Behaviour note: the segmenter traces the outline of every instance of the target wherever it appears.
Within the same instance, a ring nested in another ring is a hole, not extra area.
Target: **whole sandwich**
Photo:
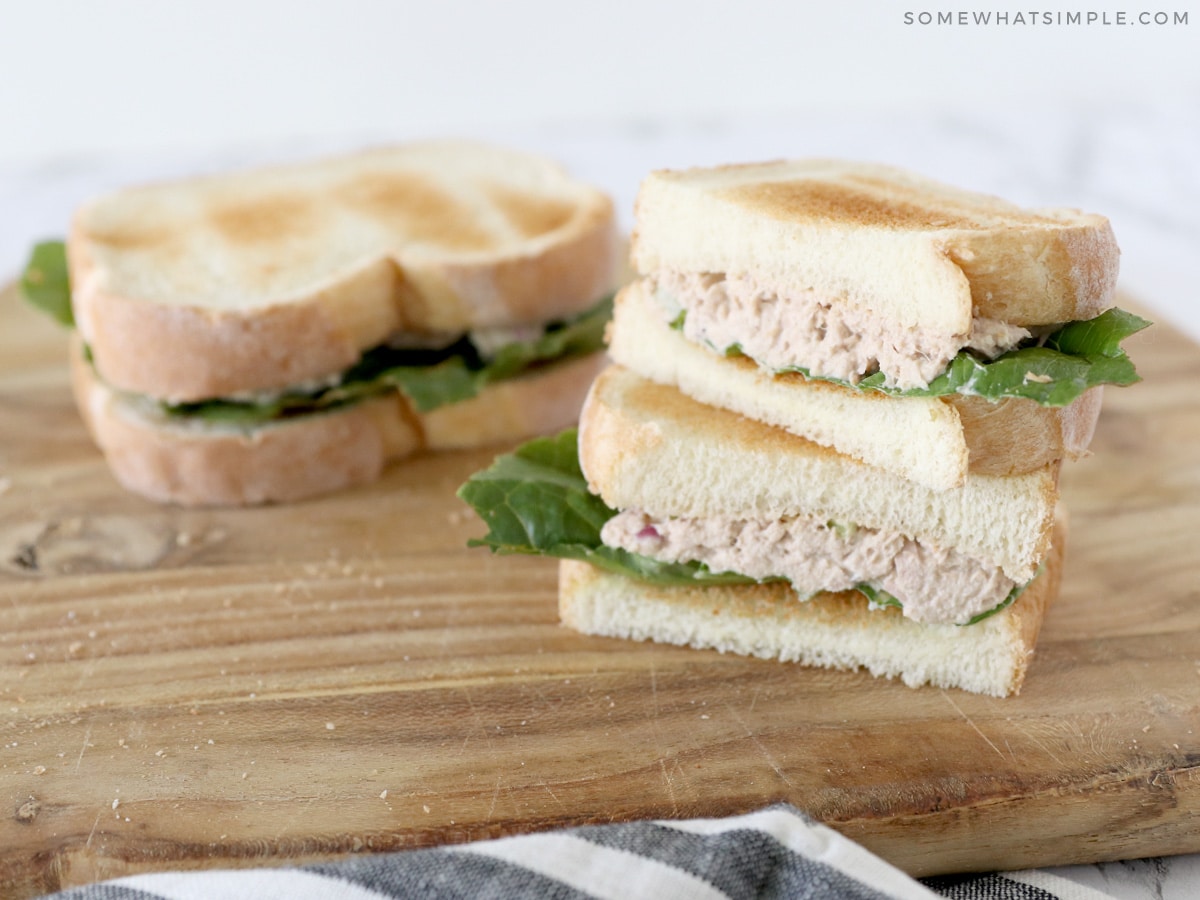
[[[575,420],[584,393],[603,360],[603,333],[619,268],[615,222],[610,198],[538,157],[472,142],[442,141],[393,146],[343,157],[127,189],[95,200],[77,211],[66,244],[39,245],[22,282],[27,295],[75,326],[71,352],[74,392],[82,415],[117,479],[127,488],[157,500],[199,505],[290,501],[376,479],[388,462],[421,451],[508,442],[561,428]]]
[[[481,543],[500,551],[561,556],[559,606],[564,624],[588,633],[691,645],[836,668],[865,668],[874,674],[1005,697],[1020,689],[1047,606],[1057,594],[1067,529],[1057,485],[1061,462],[1086,452],[1099,412],[1102,386],[1138,380],[1119,342],[1148,323],[1112,306],[1119,254],[1107,219],[1070,210],[1028,210],[883,166],[818,160],[653,173],[638,193],[632,257],[640,278],[619,294],[609,337],[613,366],[596,378],[575,431],[529,444],[473,478],[459,491],[490,527]]]

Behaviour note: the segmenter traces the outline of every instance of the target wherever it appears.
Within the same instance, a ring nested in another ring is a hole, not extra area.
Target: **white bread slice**
[[[596,353],[540,368],[519,378],[494,383],[470,400],[418,414],[398,391],[326,413],[305,415],[248,431],[230,427],[181,423],[155,414],[103,383],[82,354],[79,338],[74,338],[71,355],[72,385],[78,409],[117,480],[127,489],[156,501],[192,506],[231,506],[294,501],[377,480],[387,463],[426,450],[444,450],[507,443],[560,429],[575,421],[586,389],[605,362],[604,354]]]
[[[654,586],[570,560],[560,562],[559,608],[562,624],[582,633],[690,646],[833,669],[865,669],[876,677],[898,677],[911,688],[927,684],[999,697],[1018,694],[1034,654],[1035,645],[1046,610],[1059,591],[1067,528],[1065,510],[1056,523],[1053,545],[1041,573],[1010,607],[972,626],[922,625],[908,619],[898,609],[869,610],[866,599],[856,592],[821,594],[803,603],[784,583],[698,588]]]
[[[1111,304],[1120,255],[1107,219],[1067,209],[1027,210],[990,196],[961,190],[888,166],[828,160],[794,160],[652,173],[643,181],[637,199],[632,259],[642,275],[663,270],[751,275],[779,289],[807,289],[875,313],[894,327],[920,327],[941,335],[966,334],[973,315],[1021,325],[1048,324],[1092,317]]]
[[[589,392],[580,416],[579,460],[591,490],[615,509],[642,509],[656,516],[721,516],[767,519],[806,515],[898,533],[915,540],[955,550],[1000,568],[1019,584],[1032,577],[1049,548],[1057,490],[1058,463],[1020,476],[969,476],[961,487],[936,492],[761,422],[692,400],[673,388],[651,382],[615,364],[601,373]]]
[[[923,398],[893,397],[805,379],[799,374],[771,375],[745,357],[727,357],[691,342],[669,326],[642,279],[620,290],[608,334],[609,358],[641,376],[671,386],[702,403],[727,409],[784,429],[869,464],[937,491],[963,485],[969,473],[997,475],[1026,474],[1061,459],[1075,459],[1087,451],[1100,411],[1102,388],[1093,388],[1067,407],[1049,409],[1029,400],[1014,399],[993,403],[978,397]]]
[[[567,177],[557,166],[534,156],[471,142],[443,141],[394,146],[344,157],[128,189],[87,203],[73,219],[68,245],[75,317],[103,378],[116,388],[179,402],[282,387],[342,371],[367,350],[400,331],[461,332],[478,327],[537,324],[579,313],[611,291],[617,280],[619,248],[612,203],[603,192]]]

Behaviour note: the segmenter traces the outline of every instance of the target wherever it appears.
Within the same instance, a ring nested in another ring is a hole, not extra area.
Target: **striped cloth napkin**
[[[916,900],[945,897],[967,900],[1109,900],[1108,896],[1076,883],[1038,871],[915,880],[843,836],[784,804],[732,818],[640,822],[583,827],[451,846],[350,858],[332,863],[300,867],[141,874],[52,894],[54,900],[241,900],[383,900],[387,898],[527,898],[637,900],[793,898],[812,900]]]

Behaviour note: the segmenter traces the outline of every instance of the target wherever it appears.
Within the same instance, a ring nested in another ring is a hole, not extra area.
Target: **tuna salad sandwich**
[[[228,505],[288,501],[374,480],[389,461],[420,451],[508,442],[557,430],[575,421],[585,391],[603,361],[603,336],[621,263],[611,199],[540,158],[477,143],[445,141],[394,146],[337,158],[132,188],[91,201],[75,214],[67,241],[38,245],[21,283],[26,296],[74,328],[71,349],[74,394],[82,416],[116,477],[125,487],[156,500],[191,505]]]
[[[1110,306],[1119,255],[1106,219],[1063,210],[1031,212],[882,167],[826,162],[790,162],[651,175],[638,194],[632,256],[640,278],[619,295],[609,343],[615,363],[595,379],[576,429],[529,443],[476,475],[459,490],[490,529],[478,543],[502,553],[535,553],[560,557],[560,618],[583,633],[666,642],[835,668],[864,668],[875,675],[999,696],[1018,692],[1046,610],[1058,591],[1067,525],[1057,486],[1062,460],[1084,452],[1099,411],[1100,387],[1138,380],[1120,341],[1149,323]]]
[[[1107,219],[1067,209],[1030,210],[884,166],[809,160],[651,174],[639,190],[633,262],[642,277],[620,297],[609,353],[616,361],[700,400],[766,421],[888,471],[939,489],[963,484],[968,473],[1018,475],[1086,452],[1100,408],[1103,383],[1129,384],[1138,376],[1118,345],[1141,321],[1112,307],[1119,253]]]

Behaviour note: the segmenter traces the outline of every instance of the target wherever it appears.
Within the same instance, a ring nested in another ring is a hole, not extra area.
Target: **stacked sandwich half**
[[[652,174],[639,191],[632,258],[640,278],[619,294],[608,340],[613,364],[593,383],[577,432],[524,447],[474,478],[462,491],[492,529],[483,542],[500,551],[560,555],[560,613],[565,624],[587,633],[661,641],[834,667],[1002,696],[1020,689],[1046,608],[1058,590],[1066,533],[1057,484],[1061,462],[1085,453],[1099,413],[1101,386],[1138,380],[1119,342],[1147,323],[1111,306],[1119,250],[1106,219],[1069,210],[1028,210],[881,166],[807,160]]]

